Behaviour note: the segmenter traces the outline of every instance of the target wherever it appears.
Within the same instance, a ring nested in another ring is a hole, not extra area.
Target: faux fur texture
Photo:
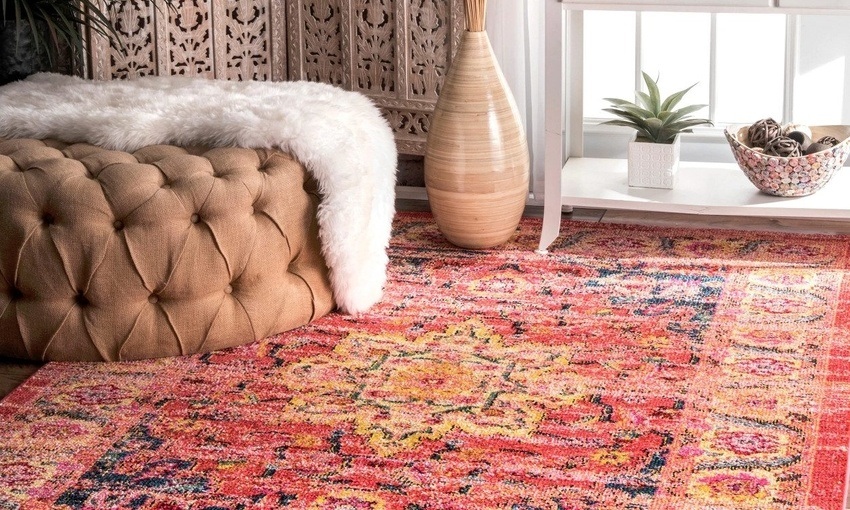
[[[320,237],[337,305],[343,312],[354,313],[364,311],[381,299],[388,261],[387,252],[393,215],[397,156],[392,130],[368,97],[325,84],[306,82],[238,82],[177,77],[153,77],[127,81],[91,82],[74,77],[43,73],[0,88],[0,137],[56,138],[67,142],[84,142],[116,150],[131,151],[153,144],[232,146],[251,148],[279,148],[294,155],[316,177],[323,197],[318,213]]]

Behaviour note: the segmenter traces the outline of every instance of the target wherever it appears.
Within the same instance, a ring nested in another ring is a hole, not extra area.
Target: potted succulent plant
[[[628,160],[628,181],[630,186],[665,188],[673,188],[677,180],[680,150],[680,134],[691,132],[693,127],[701,125],[713,125],[709,119],[694,118],[690,115],[707,105],[693,105],[675,109],[685,95],[696,84],[662,99],[657,82],[644,72],[643,77],[648,92],[636,91],[638,103],[622,99],[604,98],[613,106],[604,110],[613,114],[619,118],[602,123],[630,127],[636,131],[635,138],[629,143]]]
[[[0,27],[0,85],[14,81],[40,71],[56,71],[73,68],[71,61],[84,55],[87,31],[106,37],[115,47],[121,47],[121,42],[108,16],[108,11],[102,10],[97,0],[0,0],[0,9],[2,16]],[[161,0],[170,7],[175,0]]]

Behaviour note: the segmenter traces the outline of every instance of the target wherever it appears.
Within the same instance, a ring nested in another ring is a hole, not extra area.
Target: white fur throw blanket
[[[0,88],[0,137],[54,138],[68,142],[84,142],[115,150],[132,151],[153,144],[224,146],[282,149],[297,158],[316,178],[322,198],[317,214],[323,254],[330,270],[330,279],[337,305],[346,313],[362,312],[381,299],[388,261],[387,249],[394,210],[395,177],[397,157],[393,134],[377,108],[363,95],[324,84],[305,82],[238,82],[177,77],[153,77],[127,81],[96,82],[54,74],[38,74]]]

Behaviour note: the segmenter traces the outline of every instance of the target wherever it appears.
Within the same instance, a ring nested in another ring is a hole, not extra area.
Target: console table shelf
[[[814,194],[806,197],[776,197],[759,192],[734,163],[711,163],[681,162],[678,182],[674,189],[661,189],[629,187],[627,183],[627,161],[623,159],[607,159],[574,157],[569,159],[563,169],[561,181],[562,204],[579,207],[636,210],[675,213],[828,219],[850,219],[850,202],[847,191],[850,187],[850,169],[840,169],[825,186]]]

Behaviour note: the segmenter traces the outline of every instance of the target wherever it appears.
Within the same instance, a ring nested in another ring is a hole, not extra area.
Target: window
[[[637,86],[640,67],[662,66],[662,87],[697,81],[681,71],[708,76],[708,90],[696,91],[691,100],[708,97],[709,114],[718,124],[730,117],[748,123],[769,108],[781,120],[809,124],[850,124],[850,32],[846,28],[850,8],[845,0],[689,0],[622,3],[618,1],[545,0],[545,106],[544,217],[539,250],[544,251],[558,235],[563,205],[622,207],[629,203],[637,209],[709,213],[702,200],[690,200],[698,193],[633,194],[623,179],[623,161],[602,162],[592,158],[624,158],[631,130],[616,132],[617,126],[597,126],[605,96],[629,97]],[[713,166],[728,176],[735,170],[732,155],[718,128],[682,139],[682,160],[703,162],[718,161],[731,164]],[[736,197],[724,206],[726,212],[774,211],[753,206],[748,194],[742,203]],[[635,7],[630,12],[595,12],[607,7],[613,8]],[[693,146],[709,146],[707,151],[692,150]],[[671,13],[657,18],[656,11]],[[669,52],[665,57],[650,52]],[[788,208],[789,216],[799,211]],[[674,31],[683,38],[672,38]]]
[[[583,101],[587,156],[620,157],[621,144],[605,142],[605,138],[618,135],[617,130],[597,129],[599,122],[612,116],[601,110],[607,106],[604,97],[633,98],[636,88],[644,88],[640,74],[642,69],[658,79],[662,94],[669,94],[697,83],[685,98],[683,104],[708,104],[695,115],[712,119],[716,129],[701,129],[703,142],[714,135],[721,145],[720,129],[731,124],[747,124],[766,117],[812,125],[827,124],[850,124],[850,33],[846,29],[847,17],[804,14],[623,11],[584,11]],[[723,147],[713,155],[705,150],[694,152],[684,148],[683,159],[692,157],[710,160],[725,160],[729,151]]]
[[[586,11],[585,16],[585,33],[584,90],[595,92],[584,97],[585,118],[596,119],[611,117],[602,110],[607,104],[602,97],[633,98],[636,88],[645,88],[640,77],[640,69],[657,78],[663,94],[669,94],[695,84],[684,100],[688,104],[707,104],[708,108],[699,112],[699,116],[711,118],[717,124],[743,123],[767,116],[782,118],[784,114],[785,65],[786,61],[786,16],[779,14],[725,14],[695,13]]]

